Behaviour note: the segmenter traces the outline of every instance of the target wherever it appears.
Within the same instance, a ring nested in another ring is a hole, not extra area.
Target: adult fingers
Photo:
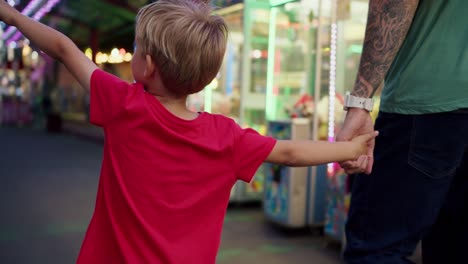
[[[374,155],[375,143],[375,139],[373,139],[370,143],[369,148],[368,146],[368,151],[367,155],[368,159],[367,166],[364,173],[368,175],[372,173],[373,166],[374,162]]]
[[[365,171],[367,167],[368,161],[368,157],[366,155],[362,155],[358,158],[359,172],[360,173],[366,172]]]
[[[355,166],[353,165],[355,161],[351,161],[351,160],[349,161],[339,162],[339,164],[343,169],[347,169],[352,168]]]
[[[347,174],[355,174],[364,172],[367,166],[367,156],[363,155],[362,155],[355,161],[347,162],[343,168]]]

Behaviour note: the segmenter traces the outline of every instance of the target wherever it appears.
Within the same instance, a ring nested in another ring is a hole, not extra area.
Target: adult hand
[[[374,132],[374,127],[372,119],[370,115],[366,110],[357,108],[350,108],[346,116],[345,121],[341,130],[338,134],[336,138],[337,141],[349,141],[356,137],[365,134]],[[368,154],[360,156],[357,160],[351,161],[341,162],[340,164],[347,174],[363,173],[370,174],[372,170],[373,162],[373,155],[375,143],[375,139],[372,139],[369,143]]]

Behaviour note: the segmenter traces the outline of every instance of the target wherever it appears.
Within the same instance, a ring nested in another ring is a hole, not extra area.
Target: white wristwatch
[[[367,110],[367,111],[372,112],[374,103],[374,100],[370,98],[365,98],[353,96],[350,92],[347,92],[345,98],[344,105],[344,109],[346,112],[350,108],[359,108]]]

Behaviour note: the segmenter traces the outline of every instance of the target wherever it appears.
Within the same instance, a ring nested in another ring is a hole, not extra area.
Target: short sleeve
[[[249,128],[243,129],[236,125],[235,130],[234,162],[237,178],[246,182],[250,182],[258,169],[262,164],[271,152],[276,143],[276,139],[260,135],[257,131]]]
[[[99,69],[97,69],[92,73],[90,88],[90,122],[95,125],[103,127],[108,124],[109,121],[116,117],[119,112],[124,108],[126,99],[130,91],[131,85],[115,76]]]

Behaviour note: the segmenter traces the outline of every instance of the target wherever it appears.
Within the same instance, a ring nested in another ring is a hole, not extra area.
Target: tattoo
[[[408,32],[418,5],[419,0],[370,0],[369,11],[363,50],[357,78],[354,89],[353,95],[361,97],[372,97],[383,81]]]

